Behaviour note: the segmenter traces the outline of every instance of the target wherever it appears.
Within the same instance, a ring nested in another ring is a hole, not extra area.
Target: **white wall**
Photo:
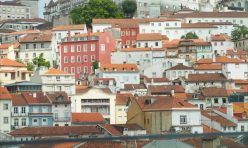
[[[229,79],[240,79],[247,80],[248,78],[248,63],[226,63],[226,64],[222,66],[222,73]]]
[[[11,100],[6,100],[0,99],[0,132],[5,133],[9,133],[11,130],[11,112],[12,104]],[[4,123],[4,119],[5,117],[8,118],[8,123]],[[8,105],[8,109],[5,110],[4,108],[4,104],[7,104]]]
[[[227,50],[235,48],[234,47],[234,42],[230,41],[211,41],[213,54],[215,53],[215,50],[220,56],[224,56],[225,55]]]

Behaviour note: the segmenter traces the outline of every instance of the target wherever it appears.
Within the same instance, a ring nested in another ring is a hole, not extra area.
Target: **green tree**
[[[32,62],[28,62],[27,65],[27,70],[29,71],[33,71],[34,70],[34,66]]]
[[[194,33],[196,32],[189,32],[185,35],[181,36],[181,39],[199,39],[199,37]]]
[[[79,24],[84,23],[88,26],[86,27],[91,27],[92,19],[95,18],[123,18],[123,14],[122,12],[115,3],[111,0],[89,0],[89,2],[84,5],[77,7],[70,12],[70,16],[74,24]]]
[[[135,0],[124,0],[121,5],[122,7],[122,9],[125,15],[125,17],[129,17],[132,18],[134,14],[135,13],[137,8],[137,4]]]
[[[96,61],[93,63],[93,67],[94,71],[99,68],[99,63],[100,62]]]
[[[40,57],[37,57],[32,60],[34,66],[35,65],[38,67],[44,66],[48,68],[50,68],[50,63],[48,60],[47,62],[45,58],[43,58],[43,53],[42,53],[38,56]]]
[[[233,41],[236,41],[240,39],[244,36],[248,34],[248,28],[245,26],[240,26],[238,27],[232,31],[231,36]]]

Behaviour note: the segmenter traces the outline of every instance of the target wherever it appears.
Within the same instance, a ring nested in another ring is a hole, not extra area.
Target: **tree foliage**
[[[16,61],[20,63],[28,65],[27,66],[27,70],[29,71],[33,71],[34,67],[33,63],[32,62],[28,62],[26,63],[20,59],[16,59]]]
[[[96,61],[93,63],[93,67],[94,71],[99,68],[99,63],[100,62]]]
[[[194,33],[196,32],[189,32],[185,35],[181,36],[181,39],[199,39],[199,37]]]
[[[232,31],[231,36],[232,36],[232,40],[235,41],[239,40],[240,39],[244,36],[248,34],[248,28],[245,26],[240,26],[238,27]]]
[[[89,0],[89,2],[84,5],[77,7],[70,12],[70,15],[73,23],[76,24],[80,24],[84,23],[88,26],[86,27],[91,27],[92,19],[95,18],[123,18],[123,14],[122,12],[115,3],[111,0]]]
[[[137,8],[137,4],[135,0],[124,0],[121,5],[122,7],[122,9],[125,15],[125,17],[129,17],[132,18],[134,14],[135,13]]]
[[[32,60],[34,66],[35,65],[38,67],[44,66],[48,68],[50,68],[50,62],[49,61],[45,61],[47,60],[43,57],[43,53],[42,53],[38,56],[40,57],[37,57]]]

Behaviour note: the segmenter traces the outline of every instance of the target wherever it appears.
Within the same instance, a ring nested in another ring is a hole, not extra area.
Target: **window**
[[[95,51],[95,44],[91,44],[91,51]]]
[[[95,60],[95,56],[93,54],[91,57],[91,62],[94,62]]]
[[[222,98],[222,102],[225,103],[226,103],[226,98]]]
[[[84,62],[87,62],[88,60],[88,56],[86,55],[84,55]]]
[[[105,51],[105,44],[101,44],[100,49],[102,50],[100,51]]]
[[[18,113],[18,107],[14,107],[14,112],[15,114]]]
[[[130,31],[127,30],[126,32],[126,36],[130,36]]]
[[[235,68],[239,68],[239,64],[235,64]]]
[[[64,58],[64,63],[68,63],[68,59],[66,55]]]
[[[33,48],[36,49],[36,44],[33,44]]]
[[[180,115],[180,124],[187,124],[187,117],[184,115]]]
[[[24,117],[21,121],[21,125],[24,126],[26,126],[26,119]]]
[[[155,46],[158,46],[158,42],[155,42]]]
[[[26,44],[26,49],[29,49],[29,44]]]
[[[244,130],[244,126],[242,124],[241,128],[241,132],[245,131]]]
[[[218,98],[214,98],[214,103],[217,104],[218,102]]]
[[[14,119],[14,126],[18,126],[19,124],[19,120],[18,119]]]
[[[122,31],[121,34],[121,36],[125,36],[125,31]]]
[[[68,72],[68,68],[66,67],[64,67],[64,71],[67,72]]]
[[[81,72],[81,67],[77,67],[77,73],[80,74]]]
[[[121,107],[120,109],[119,107],[118,111],[122,111]]]
[[[132,31],[132,36],[135,36],[136,35],[136,31]]]
[[[151,23],[151,26],[154,26],[154,23]]]
[[[41,48],[44,48],[44,43],[41,43]]]
[[[7,117],[3,117],[4,124],[9,124],[9,118]]]
[[[71,56],[71,63],[74,63],[75,61],[75,60],[74,56]]]
[[[56,76],[56,81],[60,81],[60,76]]]
[[[77,52],[81,52],[81,46],[79,45],[77,45]]]
[[[77,62],[80,63],[81,61],[81,56],[79,54],[77,57]]]
[[[73,67],[71,67],[71,73],[74,74],[75,72],[75,68]]]
[[[74,46],[71,46],[71,52],[75,52]]]
[[[68,51],[68,46],[64,46],[64,53],[67,53]]]
[[[3,104],[3,110],[8,110],[9,109],[9,105],[7,104]]]
[[[214,42],[214,46],[217,46],[217,42]]]
[[[88,73],[88,67],[84,67],[84,73]]]
[[[87,48],[88,48],[87,44],[84,44],[83,47],[84,52],[87,52]]]
[[[33,119],[33,122],[36,123],[39,121],[37,119]]]

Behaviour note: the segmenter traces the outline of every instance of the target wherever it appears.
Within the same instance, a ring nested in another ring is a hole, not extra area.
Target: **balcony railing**
[[[19,117],[22,116],[28,116],[28,115],[27,111],[26,113],[16,113],[12,112],[11,115],[14,116],[18,117],[19,115]]]
[[[54,117],[54,122],[68,122],[72,119],[70,117]]]

